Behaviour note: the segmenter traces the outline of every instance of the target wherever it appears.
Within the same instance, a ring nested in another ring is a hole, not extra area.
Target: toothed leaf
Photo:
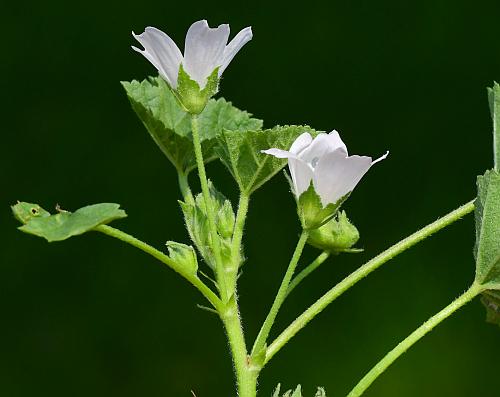
[[[132,106],[134,110],[148,131],[155,142],[166,156],[180,172],[187,173],[196,167],[196,163],[191,131],[190,116],[181,106],[173,93],[166,83],[159,77],[146,79],[141,81],[122,82]],[[216,158],[213,150],[216,136],[224,129],[237,130],[258,129],[262,128],[262,121],[251,117],[249,113],[238,109],[222,98],[217,100],[210,99],[205,108],[199,115],[199,131],[205,163]]]
[[[217,136],[218,144],[215,149],[217,154],[223,163],[230,171],[237,183],[241,191],[250,194],[260,187],[282,169],[287,163],[287,159],[279,159],[275,157],[261,153],[262,150],[273,148],[288,150],[297,137],[304,132],[310,132],[314,137],[317,133],[308,126],[279,126],[271,129],[261,130],[255,130],[253,129],[234,131],[227,129]]]

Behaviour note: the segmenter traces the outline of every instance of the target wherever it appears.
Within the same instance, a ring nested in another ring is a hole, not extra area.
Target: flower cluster
[[[210,97],[217,92],[220,77],[236,54],[252,37],[252,29],[248,27],[242,30],[227,44],[230,32],[229,25],[225,24],[211,29],[205,19],[192,24],[187,32],[183,54],[172,39],[165,33],[153,27],[147,27],[142,34],[133,36],[144,46],[143,50],[133,47],[153,64],[175,94],[180,103],[189,113],[196,114],[201,113]],[[328,134],[320,133],[314,139],[307,131],[298,137],[288,151],[275,148],[266,149],[261,152],[280,158],[288,159],[294,193],[297,199],[301,220],[305,228],[317,228],[332,218],[338,209],[372,165],[386,158],[388,153],[374,161],[371,157],[354,155],[349,156],[347,148],[336,130]]]

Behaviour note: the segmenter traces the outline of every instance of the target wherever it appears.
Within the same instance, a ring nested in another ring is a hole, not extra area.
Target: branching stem
[[[214,292],[209,288],[194,274],[187,272],[175,262],[167,255],[146,243],[122,231],[107,225],[101,225],[93,229],[111,237],[116,238],[133,246],[147,253],[167,265],[187,280],[201,292],[214,308],[219,309],[221,302]]]
[[[303,230],[297,244],[293,255],[281,284],[271,308],[259,332],[252,349],[252,356],[258,355],[264,347],[279,310],[286,297],[289,285],[309,235],[308,230]]]
[[[222,261],[219,237],[216,226],[216,221],[207,179],[203,157],[199,132],[198,120],[198,116],[192,113],[191,118],[191,122],[193,141],[198,171],[202,192],[204,198],[207,214],[210,237],[216,264],[216,275],[220,294],[223,302],[227,302],[231,294],[226,285],[226,275],[224,269],[224,265]]]
[[[455,222],[474,210],[474,199],[432,223],[428,225],[406,238],[397,243],[377,256],[355,271],[327,292],[289,325],[268,347],[266,357],[265,363],[269,362],[272,357],[298,332],[303,328],[333,301],[342,294],[359,281],[388,261],[429,236],[438,231]]]

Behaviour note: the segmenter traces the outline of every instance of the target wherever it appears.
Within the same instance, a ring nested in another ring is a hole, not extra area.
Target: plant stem
[[[309,235],[308,230],[303,230],[298,241],[293,255],[289,264],[286,272],[271,308],[259,332],[252,349],[252,357],[259,354],[265,345],[271,329],[280,308],[285,299],[289,285]]]
[[[289,325],[272,343],[268,348],[266,356],[266,363],[298,332],[304,327],[333,301],[339,296],[359,281],[391,259],[436,232],[453,223],[474,210],[474,199],[432,223],[428,225],[406,238],[397,243],[377,256],[355,271],[327,292]]]
[[[208,223],[212,246],[216,264],[216,275],[220,294],[223,301],[227,302],[231,294],[226,287],[226,276],[224,270],[224,265],[221,258],[220,243],[216,227],[216,222],[205,169],[198,126],[198,116],[194,114],[191,114],[191,122],[193,141],[199,176],[202,192],[204,199],[207,213]]]
[[[248,210],[249,201],[249,197],[246,193],[241,193],[239,200],[238,208],[235,221],[233,237],[232,236],[231,251],[232,265],[231,265],[233,273],[231,281],[233,285],[232,287],[235,288],[236,281],[239,267],[242,261],[241,254],[241,247],[242,239],[246,217]]]
[[[436,326],[483,291],[483,287],[477,284],[473,284],[469,289],[447,306],[424,323],[401,342],[393,349],[368,372],[351,391],[347,397],[360,397],[372,383],[398,358],[414,344],[429,332]]]
[[[178,171],[178,182],[181,193],[183,197],[186,202],[193,203],[193,199],[188,180],[188,175],[181,171]]]
[[[324,251],[310,264],[305,268],[291,281],[287,291],[287,297],[291,293],[293,289],[299,285],[301,281],[307,277],[311,273],[319,267],[330,255],[329,251]]]
[[[146,243],[126,233],[107,225],[99,225],[93,230],[98,231],[111,237],[116,238],[133,246],[147,253],[167,265],[187,280],[201,292],[214,308],[219,309],[221,301],[214,292],[209,288],[194,274],[187,272],[175,262],[167,255]]]
[[[248,355],[236,299],[232,299],[226,303],[226,307],[224,311],[220,313],[221,318],[225,327],[231,351],[235,371],[238,394],[239,397],[256,397],[256,383],[260,367],[254,368],[251,364]]]

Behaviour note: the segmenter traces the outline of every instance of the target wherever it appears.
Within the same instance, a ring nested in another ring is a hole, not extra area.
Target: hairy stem
[[[436,326],[483,291],[483,287],[474,283],[469,289],[447,306],[424,323],[401,342],[393,349],[368,372],[351,391],[347,397],[360,397],[372,383],[397,359],[414,344],[429,332]]]
[[[303,230],[299,239],[293,255],[281,284],[271,308],[259,332],[252,349],[252,357],[259,354],[265,345],[271,329],[280,308],[286,297],[289,285],[309,235],[308,231]]]
[[[194,274],[187,272],[175,262],[167,255],[146,243],[126,233],[107,225],[99,225],[94,230],[127,243],[145,252],[157,259],[171,268],[187,280],[201,292],[214,308],[219,308],[221,302],[214,292],[209,288]]]
[[[211,198],[204,164],[198,125],[198,116],[193,114],[191,116],[191,122],[193,141],[199,176],[202,192],[204,199],[207,213],[209,230],[211,239],[212,247],[214,253],[216,265],[216,276],[221,297],[224,302],[228,300],[231,294],[228,290],[226,284],[226,276],[224,270],[224,265],[221,258],[221,254],[219,236],[217,232],[215,216]]]
[[[287,327],[272,343],[268,348],[266,356],[266,363],[298,332],[303,328],[333,301],[339,296],[359,281],[388,261],[436,232],[455,222],[474,210],[474,200],[473,200],[460,207],[397,243],[374,258],[348,276],[320,298]]]
[[[220,313],[226,332],[232,356],[236,378],[238,397],[256,397],[256,384],[258,375],[260,368],[253,368],[248,355],[238,307],[236,299],[231,299],[226,305],[225,310]]]
[[[297,287],[306,277],[320,266],[330,255],[329,251],[324,251],[311,263],[305,268],[291,281],[287,291],[287,297],[291,293],[293,289]]]
[[[193,203],[194,201],[190,188],[188,180],[188,176],[185,172],[178,171],[178,180],[179,188],[183,197],[184,200],[189,203]]]
[[[246,193],[241,193],[240,195],[237,213],[236,216],[233,235],[231,245],[231,259],[232,263],[231,265],[233,273],[231,278],[232,288],[235,288],[238,272],[238,270],[242,262],[242,258],[241,254],[242,248],[242,240],[244,229],[246,217],[248,210],[249,201],[249,197]]]

